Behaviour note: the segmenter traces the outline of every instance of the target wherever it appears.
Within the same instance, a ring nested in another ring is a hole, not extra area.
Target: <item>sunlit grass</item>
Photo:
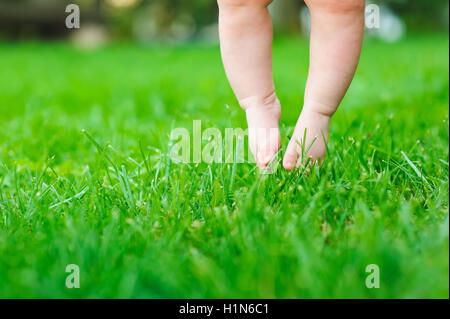
[[[183,165],[171,162],[167,156],[170,130],[174,127],[185,127],[192,131],[192,120],[199,119],[206,127],[245,127],[245,117],[238,107],[224,76],[217,47],[192,46],[175,48],[122,45],[91,52],[80,51],[63,44],[1,44],[0,52],[0,297],[149,297],[356,298],[449,298],[449,216],[448,36],[414,36],[394,45],[367,40],[358,73],[350,91],[332,122],[328,156],[323,168],[304,174],[292,174],[280,169],[273,175],[262,175],[250,164]],[[289,38],[276,42],[274,56],[276,83],[283,107],[282,137],[285,148],[300,110],[307,69],[307,42]],[[81,289],[66,289],[66,264],[79,264],[81,271]],[[367,289],[365,267],[370,264],[378,264],[381,271],[381,289]]]

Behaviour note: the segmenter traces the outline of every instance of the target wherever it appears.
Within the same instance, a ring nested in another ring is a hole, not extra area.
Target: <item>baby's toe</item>
[[[269,140],[268,141],[265,137],[261,139],[259,145],[258,143],[257,163],[260,168],[264,168],[267,167],[277,154],[280,147],[280,141],[279,132],[278,134],[274,134],[274,136],[271,136]]]
[[[295,138],[293,138],[289,143],[287,148],[285,154],[283,161],[283,167],[287,170],[291,170],[295,168],[299,157],[298,150],[298,149]]]

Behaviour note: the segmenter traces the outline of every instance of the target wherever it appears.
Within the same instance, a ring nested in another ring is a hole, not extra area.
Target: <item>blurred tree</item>
[[[385,0],[383,1],[376,1],[376,3],[388,5],[395,13],[400,15],[405,21],[409,30],[430,29],[440,29],[448,27],[448,20],[449,0],[433,0],[429,1],[419,0]]]
[[[110,24],[116,35],[123,36],[137,35],[141,39],[149,38],[150,39],[168,40],[180,37],[180,34],[186,35],[188,33],[192,36],[199,32],[202,27],[216,22],[217,18],[217,6],[215,1],[209,0],[107,0],[103,0],[106,14],[110,20]],[[125,1],[130,6],[124,6]]]
[[[217,21],[218,8],[215,0],[0,0],[0,34],[16,37],[21,37],[25,34],[32,36],[66,36],[70,33],[64,26],[65,11],[64,7],[69,3],[79,4],[81,8],[81,23],[92,22],[98,24],[104,24],[113,35],[124,38],[137,37],[143,40],[183,40],[203,34],[205,27],[210,30],[214,30],[214,25]],[[402,17],[410,30],[431,29],[448,29],[448,0],[367,0],[380,4],[389,6],[394,12]],[[275,0],[270,7],[276,32],[283,33],[299,32],[300,23],[300,10],[304,4],[304,0]]]
[[[298,32],[300,29],[300,10],[304,3],[302,0],[278,0],[273,2],[270,6],[270,10],[273,18],[273,22],[275,26],[275,32],[285,33]]]
[[[66,14],[65,9],[69,3],[75,3],[79,4],[82,10],[82,22],[97,21],[102,24],[102,18],[99,11],[94,10],[92,6],[93,0],[81,0],[77,1],[65,0],[0,0],[0,36],[11,38],[44,37],[63,37],[69,35],[69,31],[65,25]]]

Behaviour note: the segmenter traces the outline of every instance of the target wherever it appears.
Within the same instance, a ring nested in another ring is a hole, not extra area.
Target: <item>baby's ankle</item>
[[[272,110],[275,108],[280,108],[281,106],[280,102],[279,101],[275,92],[273,92],[269,94],[264,96],[265,95],[259,96],[253,96],[249,97],[239,100],[240,106],[246,111],[250,109],[257,108],[263,109]]]
[[[321,117],[331,119],[331,118],[334,114],[336,111],[337,107],[325,104],[315,101],[309,100],[305,100],[303,106],[302,113],[307,114],[316,115],[314,116]]]

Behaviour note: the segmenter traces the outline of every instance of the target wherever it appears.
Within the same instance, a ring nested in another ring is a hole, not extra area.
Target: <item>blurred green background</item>
[[[253,165],[177,165],[166,156],[172,127],[192,127],[192,119],[201,119],[205,127],[245,127],[245,114],[240,109],[224,74],[217,42],[217,6],[215,0],[75,0],[81,9],[81,29],[69,31],[65,26],[67,0],[0,0],[0,298],[448,298],[449,294],[449,149],[448,112],[449,90],[448,1],[384,1],[381,5],[381,29],[369,30],[355,79],[332,123],[328,158],[324,169],[300,176],[281,170],[267,177],[256,172]],[[281,122],[282,144],[284,149],[299,115],[308,68],[308,14],[302,1],[276,0],[270,8],[278,35],[274,44],[274,77],[283,110]],[[381,271],[381,289],[367,289],[365,282],[367,264],[379,264]],[[80,290],[65,287],[67,264],[79,264],[82,273]]]
[[[47,38],[61,38],[70,37],[81,43],[98,44],[113,39],[129,39],[144,42],[160,41],[167,42],[206,41],[217,41],[217,5],[216,0],[69,0],[0,0],[0,38],[19,39],[40,37]],[[394,39],[400,38],[406,31],[429,30],[448,30],[448,19],[449,5],[447,0],[390,0],[386,1],[367,1],[380,5],[383,19],[381,35],[398,34]],[[304,2],[299,0],[277,0],[270,7],[277,33],[305,33],[307,21]],[[66,29],[64,21],[66,17],[65,6],[71,2],[80,5],[82,29],[76,32]]]

